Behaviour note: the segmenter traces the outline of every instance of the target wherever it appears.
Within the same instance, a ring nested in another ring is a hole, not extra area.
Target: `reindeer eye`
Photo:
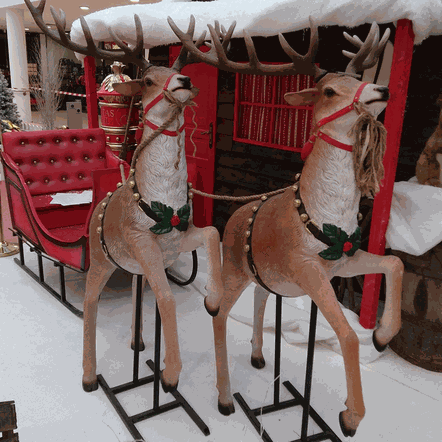
[[[327,97],[332,97],[337,94],[336,93],[332,88],[326,88],[324,91],[324,95]]]
[[[148,87],[153,85],[153,81],[148,78],[147,77],[144,81],[146,86],[148,86]]]

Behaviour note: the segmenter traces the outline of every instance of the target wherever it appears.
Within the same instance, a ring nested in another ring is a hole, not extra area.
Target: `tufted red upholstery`
[[[105,132],[101,129],[82,129],[80,130],[63,130],[32,132],[13,132],[3,134],[3,148],[2,159],[4,167],[13,228],[28,240],[48,255],[68,265],[81,270],[88,269],[88,226],[90,217],[96,205],[107,192],[115,190],[117,182],[121,180],[119,165],[124,164],[127,175],[128,165],[117,158],[105,144]],[[51,205],[52,194],[74,192],[93,189],[93,203],[70,206]]]
[[[3,134],[4,144],[4,150],[16,164],[22,175],[32,196],[44,194],[78,190],[92,189],[92,180],[91,171],[98,169],[103,169],[108,167],[106,155],[105,134],[101,129],[91,129],[89,130],[63,130],[32,132],[12,132]]]

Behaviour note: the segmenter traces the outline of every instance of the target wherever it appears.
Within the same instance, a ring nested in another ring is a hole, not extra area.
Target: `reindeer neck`
[[[353,162],[353,154],[335,147],[321,140],[317,140],[314,148],[304,166],[301,177],[300,184],[301,197],[303,201],[310,218],[320,225],[327,223],[337,225],[350,234],[357,228],[357,215],[359,208],[360,192],[356,185]]]
[[[135,169],[135,179],[141,195],[146,202],[158,201],[175,209],[182,207],[187,201],[187,169],[184,145],[184,131],[178,136],[171,136],[160,134],[141,152],[138,158]],[[168,129],[175,130],[176,123]],[[146,127],[144,136],[148,135],[147,131],[151,132]]]

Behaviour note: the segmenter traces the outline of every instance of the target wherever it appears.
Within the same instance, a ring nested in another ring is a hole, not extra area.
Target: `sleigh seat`
[[[95,207],[105,196],[107,192],[115,190],[117,184],[121,179],[120,167],[122,163],[127,176],[129,165],[116,157],[106,145],[104,131],[100,129],[79,129],[30,132],[12,132],[3,134],[3,150],[1,154],[14,234],[19,237],[20,259],[15,261],[29,274],[79,317],[83,314],[67,301],[64,282],[64,266],[82,272],[87,271],[89,266],[89,222]],[[44,281],[42,257],[52,260],[60,269],[60,293],[58,293]],[[24,264],[23,241],[30,246],[30,250],[38,254],[39,275],[37,275]]]

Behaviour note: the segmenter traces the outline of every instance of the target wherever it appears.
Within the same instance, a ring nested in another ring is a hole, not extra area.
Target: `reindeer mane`
[[[360,106],[358,109],[360,115],[358,119],[351,130],[351,134],[355,136],[355,142],[353,150],[354,170],[355,174],[356,184],[363,196],[374,196],[379,192],[381,182],[384,177],[384,172],[383,159],[386,147],[386,130],[383,124],[367,111],[364,107]]]

